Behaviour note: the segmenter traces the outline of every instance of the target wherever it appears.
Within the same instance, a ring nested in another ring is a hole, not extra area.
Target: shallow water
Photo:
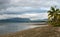
[[[0,23],[0,34],[5,34],[15,32],[27,29],[37,27],[42,25],[32,25],[35,24],[39,24],[37,23]]]

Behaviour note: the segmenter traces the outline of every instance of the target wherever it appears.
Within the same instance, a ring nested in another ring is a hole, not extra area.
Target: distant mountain
[[[41,21],[48,21],[48,19],[44,19]]]
[[[6,19],[0,20],[0,22],[43,22],[47,21],[47,19],[37,20],[31,20],[28,18],[9,18],[11,19]]]
[[[27,22],[31,20],[27,18],[9,18],[11,19],[6,19],[0,20],[0,22]]]
[[[38,20],[33,20],[30,22],[47,22],[49,20],[47,19],[42,19]]]

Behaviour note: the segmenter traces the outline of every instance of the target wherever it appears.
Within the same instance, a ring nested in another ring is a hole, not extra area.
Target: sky
[[[0,0],[0,20],[3,19],[16,18],[28,18],[32,20],[47,19],[48,17],[47,11],[50,9],[51,6],[58,6],[56,7],[60,8],[60,0]]]

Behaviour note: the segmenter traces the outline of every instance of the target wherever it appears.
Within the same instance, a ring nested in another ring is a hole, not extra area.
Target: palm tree
[[[47,12],[49,13],[48,16],[49,24],[52,24],[53,20],[54,22],[55,15],[55,11],[56,11],[54,7],[50,7],[52,8]]]
[[[60,11],[60,10],[55,7],[51,7],[51,8],[48,12],[48,16],[49,24],[56,25],[57,21],[57,16]]]

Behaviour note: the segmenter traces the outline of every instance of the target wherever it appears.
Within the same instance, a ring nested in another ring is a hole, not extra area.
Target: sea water
[[[4,34],[11,33],[24,30],[31,28],[37,27],[42,25],[33,25],[36,24],[41,24],[39,23],[0,23],[0,34]]]

